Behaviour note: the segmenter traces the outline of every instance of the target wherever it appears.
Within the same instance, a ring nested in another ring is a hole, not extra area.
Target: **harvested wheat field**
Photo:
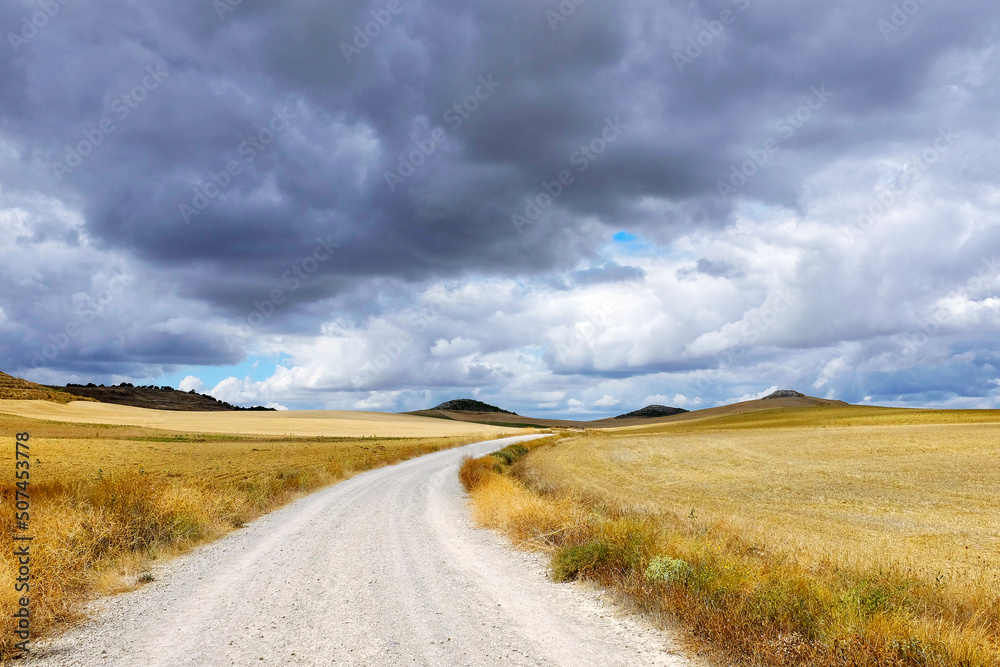
[[[249,434],[278,436],[387,437],[431,437],[481,435],[485,438],[517,431],[507,428],[398,414],[340,411],[230,412],[175,412],[83,401],[76,401],[66,404],[29,400],[2,400],[0,404],[0,414],[82,424],[101,424],[145,427],[176,431],[219,434]]]
[[[888,557],[933,577],[1000,576],[1000,411],[893,411],[849,407],[756,413],[703,422],[690,422],[644,430],[634,434],[619,432],[569,439],[532,457],[531,468],[552,484],[569,487],[626,506],[695,516],[702,522],[725,521],[755,536],[760,544],[811,557],[866,563]]]
[[[916,665],[993,666],[1000,658],[1000,411],[930,411],[832,405],[697,418],[649,427],[587,432],[535,450],[503,474],[490,473],[495,462],[471,462],[467,474],[478,521],[506,532],[516,541],[550,550],[556,578],[589,577],[620,590],[644,608],[681,622],[695,642],[756,665]]]
[[[82,604],[97,595],[124,590],[146,581],[151,563],[215,538],[299,496],[362,471],[432,452],[502,435],[505,429],[410,417],[350,415],[343,413],[327,417],[276,414],[163,412],[92,403],[59,404],[36,401],[0,401],[0,432],[6,433],[13,451],[14,433],[29,433],[30,502],[32,634],[45,634],[79,618]],[[0,529],[8,546],[16,531],[13,471],[0,485]],[[0,558],[0,608],[16,609],[15,580],[18,562],[9,549]],[[0,660],[13,655],[13,619],[7,614],[0,622]],[[68,421],[78,414],[95,423],[75,423]],[[133,425],[128,422],[160,424],[164,429]],[[414,433],[425,437],[387,437],[383,435]]]

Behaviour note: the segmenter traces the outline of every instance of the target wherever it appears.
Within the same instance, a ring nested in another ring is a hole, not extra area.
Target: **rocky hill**
[[[43,400],[61,403],[67,403],[77,400],[94,400],[92,399],[83,399],[58,389],[41,385],[0,372],[0,400]]]
[[[783,398],[806,398],[805,394],[792,390],[778,390],[760,400],[765,400]]]
[[[471,399],[458,399],[445,402],[431,409],[438,410],[465,412],[485,412],[511,414],[515,415],[516,413],[505,410],[495,406]]]
[[[625,414],[616,416],[615,419],[638,418],[650,418],[670,416],[689,412],[688,410],[681,408],[658,405],[650,405],[638,410]]]

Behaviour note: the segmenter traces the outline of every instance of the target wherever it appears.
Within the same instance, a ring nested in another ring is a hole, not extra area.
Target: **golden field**
[[[510,429],[480,424],[426,418],[400,414],[340,411],[228,412],[188,412],[155,410],[96,402],[76,401],[64,404],[33,400],[0,400],[0,413],[23,417],[81,424],[98,424],[155,428],[167,430],[208,434],[247,434],[281,436],[388,437],[429,437],[482,435],[486,438],[502,433],[513,433]]]
[[[686,626],[692,641],[752,665],[1000,665],[1000,411],[920,411],[833,405],[694,418],[648,427],[585,432],[536,449],[501,475],[490,473],[488,457],[483,480],[469,485],[478,521],[506,532],[513,540],[550,550],[556,578],[590,577],[622,591],[641,607]]]
[[[304,418],[271,413],[202,413],[162,412],[91,403],[88,418],[108,417],[103,424],[69,423],[73,407],[41,402],[0,401],[0,434],[8,442],[9,472],[0,479],[0,531],[7,546],[17,532],[14,511],[14,434],[30,433],[31,571],[32,636],[48,633],[80,618],[83,604],[97,595],[125,590],[149,579],[150,564],[217,537],[305,493],[346,478],[355,473],[427,453],[507,434],[509,430],[410,417],[398,420],[387,414],[366,424],[363,417]],[[14,589],[17,566],[11,549],[4,549],[0,567],[0,662],[14,654],[13,618],[6,611],[15,609],[19,595]],[[411,421],[420,422],[411,429],[424,437],[346,437],[355,432],[404,434]],[[4,413],[53,414],[54,421]],[[171,429],[109,422],[161,423]],[[209,423],[219,419],[215,429],[184,430]],[[268,429],[303,435],[266,435]],[[217,432],[238,427],[240,435]],[[264,435],[244,435],[262,429]]]
[[[550,484],[596,496],[619,505],[695,517],[704,522],[726,520],[763,544],[814,558],[868,562],[875,556],[892,559],[934,577],[1000,576],[1000,412],[974,412],[972,424],[964,412],[886,411],[861,408],[822,408],[743,415],[707,422],[690,422],[640,431],[634,435],[621,433],[569,439],[531,458],[531,469]]]

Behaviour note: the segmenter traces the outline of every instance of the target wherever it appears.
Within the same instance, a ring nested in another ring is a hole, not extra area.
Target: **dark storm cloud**
[[[556,205],[577,215],[594,213],[610,218],[628,209],[637,195],[712,201],[718,180],[782,118],[805,102],[813,86],[827,85],[832,94],[830,105],[783,146],[796,157],[763,172],[746,187],[756,196],[792,197],[796,181],[818,163],[870,141],[886,141],[886,114],[893,113],[894,137],[915,131],[905,113],[941,52],[976,41],[983,30],[974,3],[957,13],[926,4],[890,44],[876,26],[885,9],[862,3],[795,7],[750,3],[588,4],[553,31],[540,4],[523,2],[463,4],[443,2],[402,2],[402,11],[348,62],[343,52],[382,4],[297,2],[268,7],[246,1],[219,18],[209,2],[143,8],[110,2],[65,7],[30,43],[4,55],[7,137],[34,155],[38,186],[82,197],[89,231],[107,243],[128,248],[155,262],[207,262],[222,274],[244,274],[251,289],[259,276],[287,265],[316,235],[334,233],[345,245],[333,273],[357,277],[391,274],[414,279],[469,270],[543,270],[571,260],[555,248],[536,245],[557,233],[543,219],[519,239],[508,220],[542,181],[574,167],[569,157],[599,137],[607,118],[620,117],[633,127],[570,186]],[[98,127],[107,118],[117,127],[60,185],[43,166]],[[383,176],[415,152],[435,127],[448,138],[393,194]],[[736,20],[680,73],[674,57],[727,7]],[[480,77],[491,75],[501,84],[457,129],[443,119],[450,109],[475,95]],[[142,85],[149,67],[171,72],[139,101],[125,99]],[[267,126],[282,107],[294,116],[273,139]],[[210,201],[187,225],[178,208]],[[709,204],[713,216],[697,224],[723,224],[725,210]],[[213,194],[220,179],[228,183],[215,198],[197,196],[200,183]],[[870,123],[872,133],[860,132],[846,121]],[[239,175],[224,175],[230,161],[239,161]],[[8,7],[8,22],[20,15]]]
[[[0,139],[5,150],[0,177],[9,196],[55,198],[82,215],[83,225],[60,225],[38,215],[24,244],[77,243],[84,234],[95,249],[130,258],[159,278],[170,295],[238,325],[277,289],[287,298],[262,325],[312,333],[338,307],[346,318],[362,319],[383,309],[375,286],[479,275],[542,275],[576,270],[623,228],[663,243],[693,230],[723,228],[741,199],[801,209],[803,182],[839,159],[865,159],[890,145],[922,145],[940,126],[982,123],[995,110],[996,90],[965,80],[955,82],[964,102],[930,99],[922,95],[948,58],[984,46],[996,28],[994,3],[972,0],[953,6],[918,2],[900,19],[891,4],[854,2],[792,4],[747,0],[692,2],[588,2],[554,23],[559,3],[524,0],[468,3],[451,0],[402,0],[388,13],[389,2],[243,2],[226,11],[205,0],[152,5],[96,0],[85,4],[67,1],[34,32],[23,26],[44,6],[36,2],[7,2],[0,12],[9,48],[0,49]],[[136,315],[136,336],[82,355],[82,362],[229,363],[242,351],[210,342],[220,334],[147,330],[170,316]],[[615,264],[573,274],[576,284],[641,279],[642,271]],[[702,259],[695,269],[702,274],[736,280],[743,274],[726,262]],[[34,293],[29,289],[3,297],[8,318],[24,317]],[[331,253],[292,290],[294,276],[319,243]],[[74,289],[51,275],[46,284],[51,303],[67,303]],[[60,325],[56,314],[22,335],[33,341]],[[752,172],[737,184],[732,175],[750,160]],[[518,229],[514,214],[532,218]],[[720,197],[720,182],[735,189]],[[572,178],[553,188],[565,171]]]

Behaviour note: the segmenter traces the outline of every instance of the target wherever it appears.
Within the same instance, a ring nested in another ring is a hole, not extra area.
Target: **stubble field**
[[[996,665],[1000,659],[1000,495],[1000,411],[923,411],[831,406],[763,411],[577,435],[537,449],[501,476],[485,471],[471,486],[477,519],[508,533],[515,541],[551,550],[556,578],[590,577],[621,590],[644,608],[684,624],[696,642],[758,665]]]
[[[798,415],[796,420],[815,421],[815,425],[786,425],[791,415],[749,415],[719,423],[690,423],[633,434],[627,432],[566,440],[558,447],[536,453],[530,466],[550,484],[567,487],[623,505],[694,517],[703,522],[726,521],[763,545],[805,556],[854,563],[889,558],[933,578],[964,579],[1000,575],[1000,413],[980,413],[987,423],[935,423],[969,415],[886,413],[857,414],[866,408],[845,408]]]
[[[338,411],[216,412],[192,412],[157,410],[95,402],[79,401],[63,404],[32,400],[2,400],[0,404],[1,413],[22,417],[79,424],[94,424],[147,427],[188,433],[309,437],[322,436],[353,437],[432,437],[482,435],[487,438],[509,430],[481,424],[425,418],[402,414]]]

